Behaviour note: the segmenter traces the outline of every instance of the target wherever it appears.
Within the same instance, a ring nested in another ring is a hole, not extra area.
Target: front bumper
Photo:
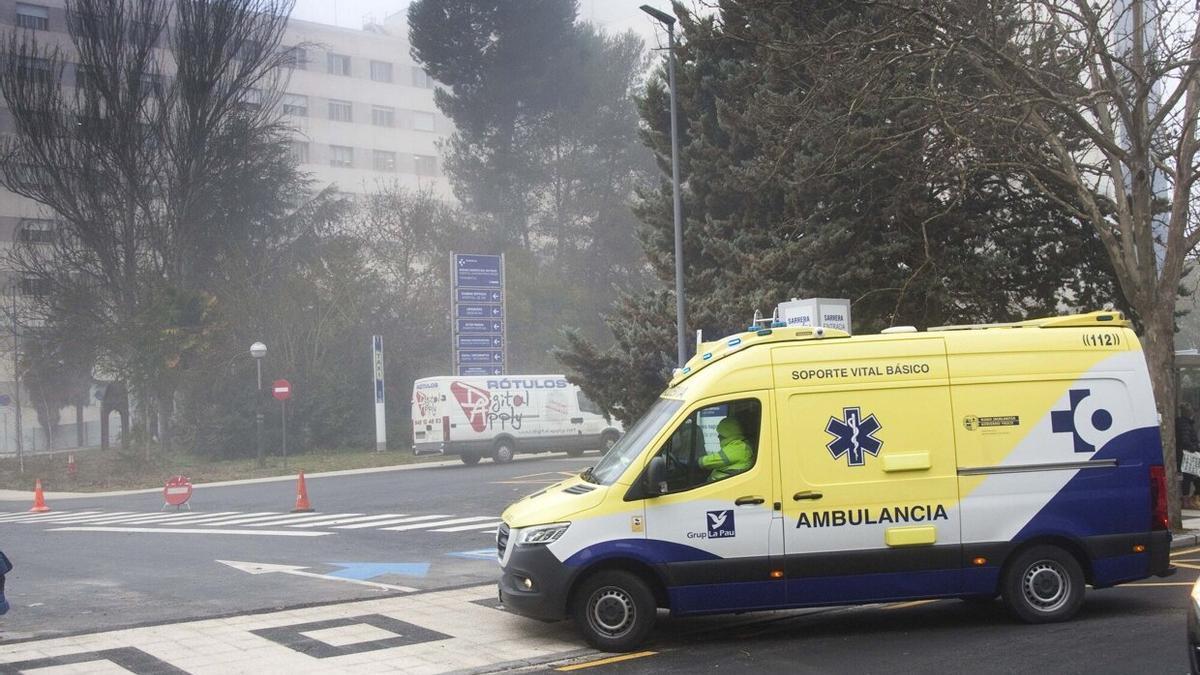
[[[557,621],[566,618],[568,597],[575,573],[555,557],[546,546],[517,546],[514,540],[509,545],[498,586],[500,601],[506,609],[523,616],[548,621]],[[526,588],[525,579],[532,581],[532,588]]]

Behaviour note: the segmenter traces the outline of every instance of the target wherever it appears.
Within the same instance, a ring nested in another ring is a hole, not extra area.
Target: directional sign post
[[[505,310],[505,289],[504,256],[451,253],[452,323],[451,349],[453,372],[461,376],[476,375],[501,375],[507,372],[507,348]]]
[[[375,412],[376,428],[376,452],[383,452],[386,448],[385,390],[384,381],[384,369],[382,349],[382,336],[376,335],[372,339]]]

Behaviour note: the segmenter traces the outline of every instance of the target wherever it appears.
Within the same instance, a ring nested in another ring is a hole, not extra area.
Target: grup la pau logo
[[[878,457],[884,442],[873,435],[883,428],[873,413],[863,419],[860,407],[844,407],[842,420],[832,416],[827,424],[826,432],[835,438],[826,445],[834,460],[840,459],[845,454],[849,467],[864,466],[866,454]]]
[[[711,539],[732,537],[736,536],[735,523],[735,519],[733,510],[707,511],[707,538]]]

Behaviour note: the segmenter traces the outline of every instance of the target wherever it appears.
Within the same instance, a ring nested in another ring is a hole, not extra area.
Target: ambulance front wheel
[[[639,576],[623,570],[610,570],[600,572],[585,580],[572,596],[571,615],[576,625],[589,645],[600,650],[610,652],[626,652],[637,648],[648,636],[655,622],[657,608],[653,592]]]
[[[465,452],[459,455],[462,463],[468,466],[472,466],[478,464],[481,458],[479,454],[472,452]]]
[[[515,446],[512,440],[504,439],[497,442],[494,447],[492,455],[493,461],[501,464],[511,462],[515,453]]]
[[[1084,598],[1085,580],[1080,565],[1073,555],[1055,546],[1044,545],[1031,548],[1023,552],[1010,562],[1005,571],[1002,594],[1007,607],[1017,618],[1027,623],[1048,623],[1068,620],[1080,609]]]

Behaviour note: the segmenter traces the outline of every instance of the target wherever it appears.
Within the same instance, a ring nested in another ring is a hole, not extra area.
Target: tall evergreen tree
[[[924,103],[929,74],[897,68],[870,82],[830,77],[845,72],[826,58],[829,43],[850,26],[869,31],[882,14],[855,3],[721,0],[718,14],[695,15],[675,4],[683,34],[676,71],[682,130],[681,157],[689,327],[711,336],[742,329],[757,309],[768,313],[779,302],[802,296],[849,297],[857,331],[870,331],[896,324],[932,325],[1011,320],[1057,312],[1060,306],[1089,307],[1121,300],[1099,242],[1083,222],[1030,188],[1024,176],[996,171],[965,173],[954,170],[957,148],[946,145],[938,117]],[[631,418],[647,405],[650,387],[624,389],[610,371],[654,373],[661,385],[669,373],[670,323],[662,321],[662,293],[654,292],[623,303],[609,321],[619,345],[604,353],[576,334],[559,358],[595,400],[610,402],[621,416]],[[640,99],[646,141],[655,153],[663,176],[658,189],[643,194],[638,207],[646,253],[663,285],[672,283],[673,259],[668,96],[661,70]]]
[[[483,230],[473,244],[477,252],[508,252],[510,357],[516,369],[552,368],[548,352],[563,325],[577,326],[594,339],[605,332],[599,316],[612,306],[614,285],[637,285],[645,275],[645,264],[634,234],[638,225],[627,204],[640,180],[652,170],[649,153],[637,142],[638,114],[633,95],[643,66],[643,45],[634,34],[608,35],[577,21],[577,2],[562,0],[418,0],[408,9],[413,56],[444,86],[434,93],[439,107],[457,127],[443,149],[446,170],[460,203],[483,223]]]

